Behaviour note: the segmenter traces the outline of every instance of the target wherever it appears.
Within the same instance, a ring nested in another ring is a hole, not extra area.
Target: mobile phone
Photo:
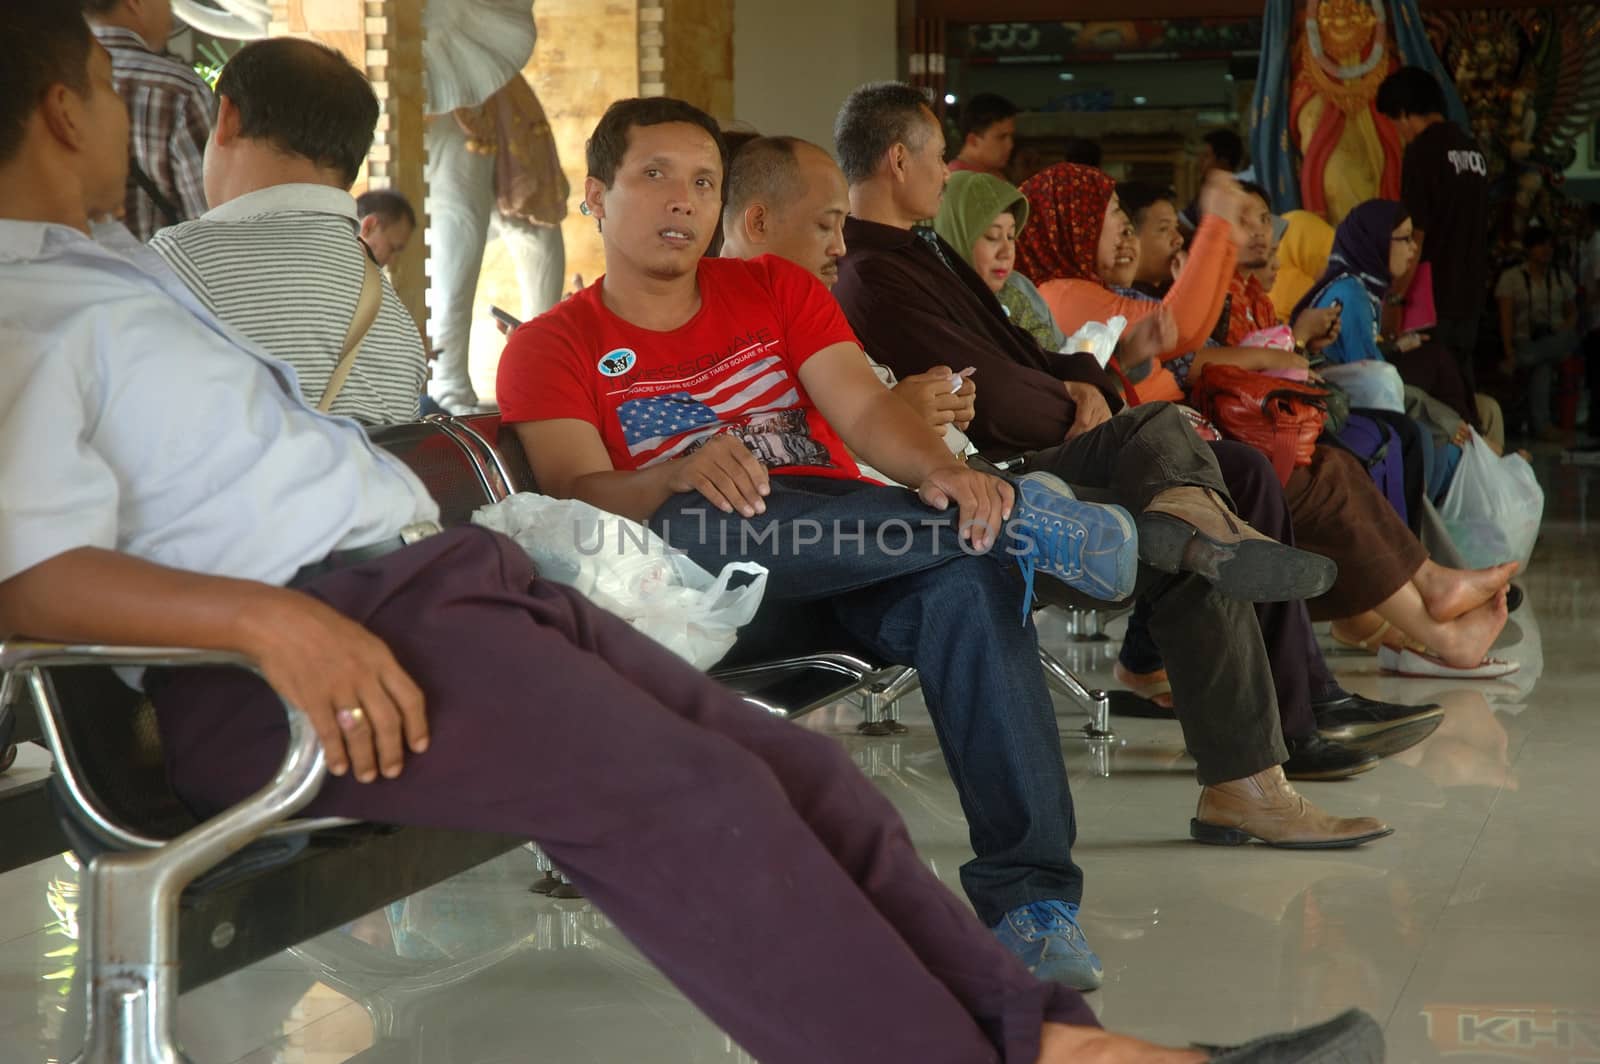
[[[490,310],[491,315],[509,330],[513,330],[521,326],[523,322],[506,311],[501,308],[491,305]]]

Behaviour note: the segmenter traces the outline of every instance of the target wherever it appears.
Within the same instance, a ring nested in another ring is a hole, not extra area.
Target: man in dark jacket
[[[849,185],[851,212],[842,234],[847,248],[833,290],[867,353],[899,374],[917,373],[934,360],[975,366],[978,397],[968,434],[979,450],[994,459],[1027,452],[1025,468],[1053,470],[1076,488],[1089,489],[1135,510],[1158,470],[1202,452],[1214,468],[1218,457],[1229,458],[1218,480],[1236,486],[1247,517],[1271,516],[1275,496],[1277,532],[1288,535],[1287,512],[1275,479],[1240,471],[1239,450],[1259,461],[1259,455],[1231,444],[1213,451],[1200,445],[1176,407],[1147,403],[1112,417],[1105,412],[1123,404],[1094,356],[1047,353],[1026,331],[1012,325],[994,295],[954,249],[916,221],[937,213],[946,174],[937,161],[942,133],[919,94],[905,85],[867,85],[848,98],[836,124],[837,151]],[[1278,601],[1263,608],[1272,642],[1270,665],[1259,620],[1232,602],[1220,617],[1223,603],[1186,601],[1174,583],[1150,572],[1139,588],[1156,644],[1169,651],[1165,664],[1181,721],[1198,728],[1265,704],[1279,711],[1293,760],[1282,769],[1300,776],[1346,774],[1373,765],[1371,754],[1321,740],[1304,664],[1316,646],[1302,608]],[[1219,645],[1247,644],[1247,666],[1221,664]],[[1109,441],[1097,464],[1067,461],[1099,439]],[[1240,203],[1223,196],[1209,211],[1225,216]],[[1254,686],[1260,677],[1271,694]]]

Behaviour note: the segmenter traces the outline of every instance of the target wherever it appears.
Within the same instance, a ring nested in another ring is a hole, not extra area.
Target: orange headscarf
[[[1114,180],[1100,169],[1064,162],[1045,169],[1019,186],[1031,205],[1029,225],[1019,234],[1017,250],[1018,270],[1038,286],[1057,279],[1078,279],[1099,282],[1096,265],[1100,238],[1104,227],[1106,210],[1117,189]]]

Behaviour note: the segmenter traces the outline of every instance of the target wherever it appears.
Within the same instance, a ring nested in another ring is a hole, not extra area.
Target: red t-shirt
[[[640,328],[614,315],[602,302],[603,279],[513,332],[498,367],[497,397],[505,423],[565,419],[583,420],[598,428],[616,470],[636,470],[690,454],[718,433],[734,433],[772,473],[861,479],[860,471],[839,436],[816,409],[797,376],[807,359],[836,343],[858,343],[835,299],[813,276],[786,260],[767,256],[754,260],[707,258],[699,262],[698,279],[702,307],[688,323],[668,333]]]

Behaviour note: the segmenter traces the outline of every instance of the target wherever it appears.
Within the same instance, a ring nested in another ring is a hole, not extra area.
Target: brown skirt
[[[1310,466],[1294,470],[1285,489],[1298,548],[1330,557],[1340,568],[1334,588],[1322,596],[1306,602],[1313,621],[1350,617],[1372,609],[1396,593],[1417,571],[1426,559],[1425,550],[1373,483],[1357,459],[1342,449],[1317,445]]]

